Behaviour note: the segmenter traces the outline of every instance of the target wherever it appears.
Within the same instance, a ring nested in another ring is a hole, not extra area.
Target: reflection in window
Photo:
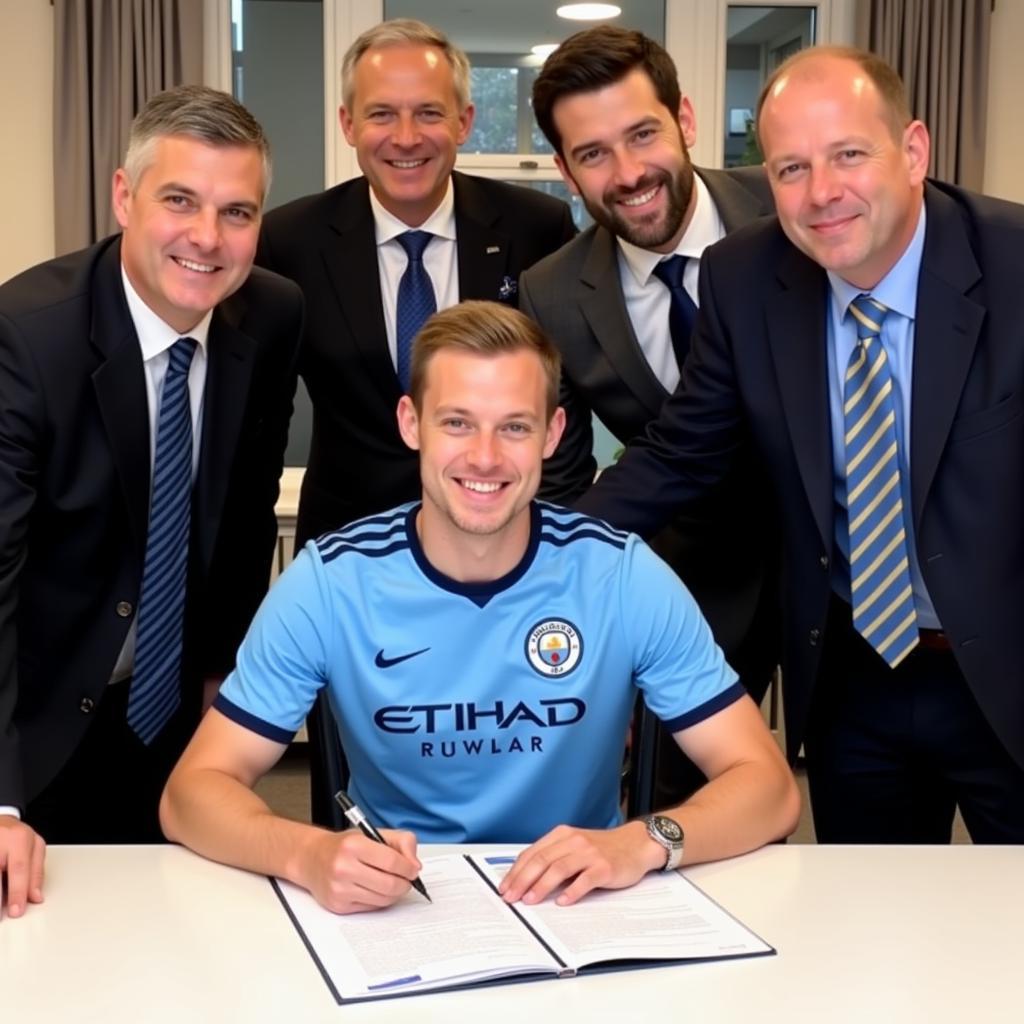
[[[763,162],[754,131],[753,118],[762,85],[770,73],[789,56],[801,49],[814,44],[816,32],[816,8],[792,6],[744,6],[730,5],[728,9],[725,102],[725,126],[724,165],[728,167],[757,164]]]

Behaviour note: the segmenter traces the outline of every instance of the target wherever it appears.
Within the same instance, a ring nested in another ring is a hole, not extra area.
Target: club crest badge
[[[565,675],[573,671],[579,664],[583,650],[582,638],[575,626],[566,620],[548,619],[537,623],[528,632],[525,647],[526,656],[532,668],[541,675],[552,677]]]

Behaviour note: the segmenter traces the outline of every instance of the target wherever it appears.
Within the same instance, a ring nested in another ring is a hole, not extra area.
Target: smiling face
[[[796,63],[790,73],[779,80],[764,102],[759,123],[759,135],[780,222],[793,244],[824,268],[835,272],[858,288],[870,290],[889,272],[910,243],[919,220],[930,142],[924,125],[915,120],[896,134],[875,84],[853,60],[821,55]]]
[[[256,146],[213,146],[187,136],[167,136],[154,139],[151,160],[134,183],[121,168],[114,174],[112,204],[122,230],[122,263],[134,289],[152,311],[178,332],[185,334],[211,309],[241,286],[250,272],[256,248],[263,193],[263,163]]]
[[[437,567],[451,574],[469,537],[488,538],[496,578],[515,565],[526,549],[529,536],[529,505],[539,486],[542,461],[555,450],[564,426],[564,412],[557,408],[549,423],[546,417],[547,383],[540,357],[526,349],[486,356],[450,347],[436,352],[428,362],[420,410],[407,395],[401,399],[398,412],[400,430],[407,445],[419,451],[424,500],[420,524],[425,553]]]
[[[581,197],[594,220],[613,233],[639,247],[668,253],[676,247],[691,219],[694,202],[693,170],[687,150],[696,140],[695,118],[688,100],[682,99],[678,113],[671,111],[660,102],[648,74],[636,68],[619,81],[598,90],[568,95],[556,102],[551,114],[562,139],[562,155],[555,160],[569,188]]]
[[[354,147],[359,165],[382,206],[412,228],[421,225],[442,201],[455,162],[457,147],[465,141],[472,129],[473,105],[460,111],[451,67],[440,48],[422,45],[393,45],[366,51],[355,65],[351,107],[342,107],[339,118],[347,143]]]

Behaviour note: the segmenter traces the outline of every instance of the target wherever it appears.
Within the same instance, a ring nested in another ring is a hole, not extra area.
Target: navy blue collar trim
[[[416,528],[416,517],[423,503],[417,503],[407,512],[406,532],[411,553],[420,569],[429,580],[442,589],[466,597],[482,608],[495,596],[516,584],[526,573],[534,561],[540,543],[540,512],[534,501],[530,506],[530,537],[526,551],[522,559],[510,572],[495,580],[472,582],[457,581],[438,571],[428,560],[423,551]]]

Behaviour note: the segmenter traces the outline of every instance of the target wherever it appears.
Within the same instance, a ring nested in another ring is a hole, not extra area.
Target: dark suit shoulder
[[[266,213],[263,220],[263,231],[271,233],[276,240],[279,236],[293,236],[298,232],[316,229],[340,216],[351,215],[354,211],[370,216],[367,184],[365,178],[359,177],[344,182],[329,189],[294,199]]]
[[[111,246],[117,244],[120,236],[115,235],[87,248],[46,261],[22,272],[0,286],[0,315],[15,321],[29,321],[37,315],[66,305],[89,300],[98,262]]]
[[[771,191],[764,165],[756,165],[730,168],[723,170],[718,170],[702,168],[698,170],[705,179],[712,178],[727,179],[742,187],[759,198],[771,201]]]
[[[533,294],[545,294],[554,287],[563,294],[567,283],[577,278],[589,255],[599,233],[607,236],[606,230],[596,225],[592,225],[557,250],[541,259],[523,274],[524,281]],[[613,239],[610,244],[614,245]]]
[[[228,322],[259,343],[286,353],[294,353],[298,349],[304,310],[304,301],[301,289],[294,282],[268,270],[254,266],[248,278],[237,291],[222,301],[218,309]]]
[[[769,254],[793,248],[792,244],[785,235],[776,216],[765,216],[756,219],[731,232],[706,250],[703,259],[709,259],[718,264],[727,259],[735,259],[739,254],[746,253],[752,257],[756,254],[759,259],[769,258]],[[762,273],[769,268],[762,265]]]
[[[240,290],[244,294],[253,302],[272,306],[284,302],[299,306],[302,302],[302,292],[298,285],[288,278],[259,266],[253,266],[250,275]]]
[[[944,196],[953,203],[967,224],[975,224],[982,228],[989,228],[996,230],[1004,228],[1010,231],[1024,231],[1024,205],[1010,201],[977,193],[945,182],[929,179],[926,188],[926,198],[932,203],[939,201],[938,196]]]

